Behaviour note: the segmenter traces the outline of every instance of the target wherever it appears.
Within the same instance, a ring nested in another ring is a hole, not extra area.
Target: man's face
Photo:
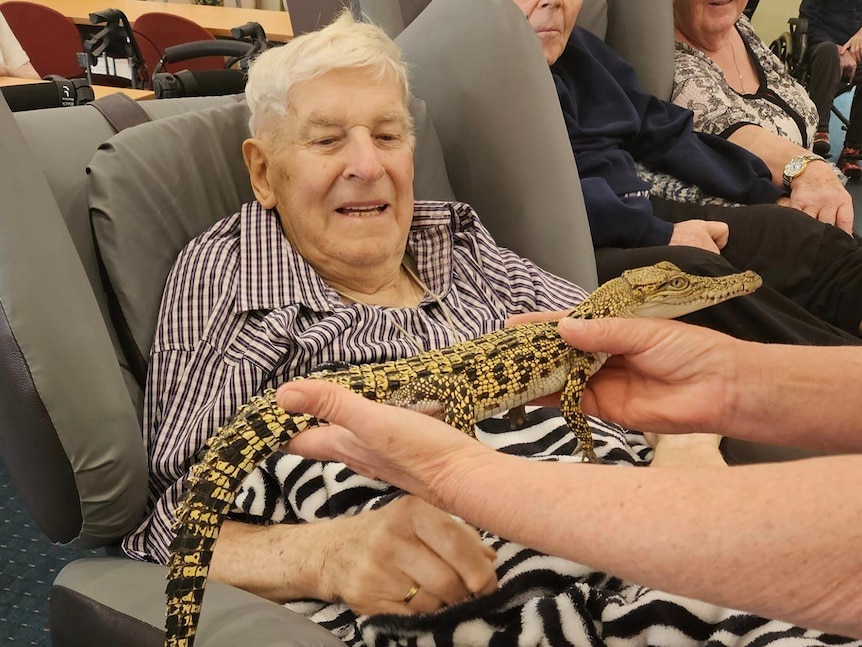
[[[353,275],[362,268],[402,259],[413,214],[413,144],[401,87],[396,80],[377,81],[366,69],[333,70],[317,78],[297,83],[290,92],[288,117],[281,123],[276,137],[247,141],[244,149],[258,199],[265,208],[277,208],[285,235],[292,245],[323,277]]]
[[[555,63],[562,53],[566,45],[582,6],[584,0],[513,0],[526,16],[540,40],[545,57],[549,65]]]

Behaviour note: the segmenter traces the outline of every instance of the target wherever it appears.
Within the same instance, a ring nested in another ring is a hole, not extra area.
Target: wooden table
[[[215,36],[231,37],[231,28],[240,26],[251,21],[260,23],[265,30],[268,40],[279,42],[285,42],[293,38],[293,30],[288,12],[228,7],[220,7],[162,2],[148,2],[144,0],[28,0],[60,11],[78,25],[91,25],[88,14],[110,8],[121,10],[130,22],[134,22],[141,14],[157,12],[174,14],[189,19],[205,28]]]
[[[92,85],[95,100],[116,93],[123,93],[137,101],[144,100],[154,99],[156,94],[151,90],[144,90],[106,86]],[[44,82],[31,79],[26,79],[15,77],[0,76],[0,87],[7,86],[37,83]]]

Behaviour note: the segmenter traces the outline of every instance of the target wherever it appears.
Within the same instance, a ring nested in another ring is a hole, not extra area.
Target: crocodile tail
[[[166,634],[165,647],[192,647],[199,619],[204,591],[216,541],[221,526],[234,501],[242,481],[258,465],[299,432],[320,422],[311,416],[287,413],[275,404],[275,391],[270,389],[241,407],[234,416],[207,441],[207,448],[202,459],[192,467],[187,481],[189,490],[177,509],[174,527],[175,537],[171,544],[167,587]]]

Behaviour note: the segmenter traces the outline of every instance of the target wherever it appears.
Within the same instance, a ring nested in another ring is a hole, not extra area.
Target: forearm
[[[36,80],[40,80],[41,78],[38,73],[29,61],[12,72],[12,75],[16,77],[29,79]]]
[[[211,577],[277,602],[303,598],[332,600],[332,593],[326,589],[324,574],[325,557],[330,538],[336,534],[338,521],[301,524],[256,525],[227,520],[220,531],[211,568]]]
[[[695,133],[696,136],[688,137],[681,141],[662,158],[662,169],[683,180],[699,186],[709,194],[748,204],[773,203],[785,192],[774,184],[771,170],[761,159],[749,151],[721,137],[704,133]]]
[[[729,428],[716,432],[740,438],[834,452],[862,452],[862,401],[853,394],[862,375],[862,349],[851,347],[791,347],[776,345],[745,344],[735,356],[737,362],[733,413],[728,422]]]
[[[862,498],[855,484],[862,464],[861,457],[834,457],[801,462],[722,469],[685,469],[641,470],[582,465],[538,463],[488,452],[483,457],[442,470],[430,485],[432,496],[444,507],[473,524],[532,547],[573,560],[641,584],[714,603],[825,630],[862,637],[862,553],[853,549],[862,539]],[[529,511],[528,515],[510,513],[514,510]]]
[[[775,134],[755,125],[747,125],[739,128],[731,134],[727,139],[761,158],[770,170],[774,184],[779,187],[783,187],[782,179],[784,167],[791,158],[802,155],[810,154],[810,151],[795,144],[788,139]]]
[[[808,215],[828,224],[836,225],[848,233],[852,233],[854,216],[852,199],[837,176],[835,167],[824,161],[811,160],[801,174],[792,179],[788,206],[804,211]],[[746,126],[731,134],[730,140],[760,157],[767,166],[771,174],[772,183],[777,187],[783,187],[783,175],[785,166],[792,158],[810,154],[809,151],[775,134],[755,126]]]

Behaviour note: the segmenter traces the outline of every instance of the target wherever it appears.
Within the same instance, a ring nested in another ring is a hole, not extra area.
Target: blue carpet
[[[0,644],[14,646],[29,646],[50,647],[48,604],[51,584],[59,571],[69,562],[84,556],[103,556],[102,551],[81,551],[51,544],[35,524],[21,501],[4,465],[0,460]]]
[[[852,180],[847,183],[846,188],[853,198],[855,215],[855,232],[862,237],[862,180]],[[830,123],[829,131],[832,156],[830,160],[835,161],[842,148],[846,133],[840,120],[833,113]],[[853,95],[852,91],[842,95],[836,99],[835,105],[844,115],[848,116]]]

